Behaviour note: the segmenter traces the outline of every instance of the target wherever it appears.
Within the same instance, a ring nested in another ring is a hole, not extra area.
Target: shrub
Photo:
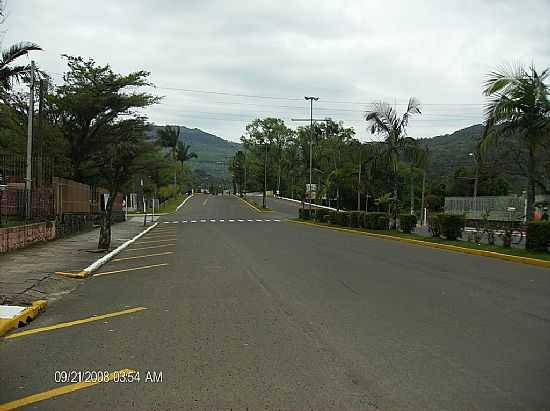
[[[306,220],[309,220],[311,216],[310,209],[308,208],[300,208],[299,211],[299,218]]]
[[[369,213],[365,214],[363,224],[364,227],[368,229],[380,229],[379,218],[379,217],[383,217],[387,215],[384,213],[376,212],[372,212],[374,213]],[[383,229],[387,228],[387,226],[383,226],[386,227],[381,229]]]
[[[343,226],[349,226],[350,222],[350,213],[346,212],[339,212],[338,221],[338,223],[336,224]]]
[[[548,247],[550,243],[550,222],[546,221],[537,221],[535,222],[529,222],[527,229],[527,234],[526,249],[532,251],[548,251]]]
[[[348,213],[350,214],[350,226],[353,227],[358,228],[362,226],[363,215],[364,213],[357,211],[356,211]]]
[[[465,226],[465,220],[464,216],[460,215],[444,214],[439,214],[438,217],[442,236],[443,234],[447,240],[451,240],[453,241],[460,237]]]
[[[325,209],[316,209],[315,214],[315,220],[319,222],[326,222],[326,218],[324,218],[330,214],[330,211]]]
[[[442,214],[431,214],[430,216],[429,214],[427,221],[429,230],[434,238],[440,238],[441,236],[441,226],[440,215]]]
[[[399,217],[400,225],[401,230],[405,233],[411,233],[411,231],[415,228],[417,223],[417,219],[416,215],[405,214],[401,214]]]
[[[376,229],[383,230],[388,230],[389,228],[390,218],[385,214],[378,216]]]
[[[339,218],[339,214],[341,214],[337,211],[330,211],[329,218],[329,222],[332,224],[338,224]]]

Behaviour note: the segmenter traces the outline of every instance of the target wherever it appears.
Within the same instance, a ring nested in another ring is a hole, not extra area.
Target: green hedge
[[[540,251],[547,252],[550,242],[550,222],[546,221],[537,221],[535,222],[529,222],[527,229],[527,234],[526,249],[533,251]]]
[[[315,209],[315,220],[319,222],[327,222],[327,218],[330,214],[330,210],[324,209]]]
[[[299,211],[299,218],[306,220],[308,220],[312,218],[311,211],[309,208],[300,208]]]
[[[428,224],[433,237],[439,237],[442,235],[448,240],[456,240],[460,237],[465,226],[465,216],[440,213],[440,214],[431,215],[428,220]]]
[[[388,229],[389,223],[389,219],[385,213],[375,212],[371,213],[364,214],[363,223],[363,227],[369,229],[379,230],[383,230]]]
[[[405,214],[401,214],[399,217],[400,227],[404,234],[405,233],[411,233],[414,228],[415,228],[417,223],[417,219],[416,215]]]

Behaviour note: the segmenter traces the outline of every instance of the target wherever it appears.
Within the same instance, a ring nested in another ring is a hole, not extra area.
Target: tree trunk
[[[107,250],[109,249],[111,241],[112,210],[113,208],[114,200],[118,193],[117,191],[109,193],[109,199],[106,206],[105,210],[102,211],[102,218],[99,239],[98,245],[98,249]]]
[[[536,188],[535,185],[535,160],[534,147],[529,146],[528,167],[528,179],[527,202],[527,222],[532,221],[534,217],[534,209]]]

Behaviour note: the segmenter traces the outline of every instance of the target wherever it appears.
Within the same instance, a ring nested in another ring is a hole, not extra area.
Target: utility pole
[[[475,168],[474,186],[474,190],[473,195],[474,201],[477,197],[478,186],[479,174],[479,165],[478,160],[477,153],[469,153],[469,156],[473,157]]]
[[[32,159],[33,127],[34,105],[34,76],[35,62],[31,60],[30,77],[30,91],[29,96],[28,119],[27,147],[26,166],[26,177],[25,181],[26,189],[26,219],[30,220],[32,216],[32,195],[31,191],[32,187]]]
[[[311,207],[311,203],[312,199],[311,198],[312,176],[312,157],[313,135],[313,120],[312,109],[313,101],[318,101],[319,97],[305,96],[305,100],[309,100],[310,102],[310,142],[309,146],[310,150],[309,173],[309,197],[310,209]]]
[[[362,169],[361,162],[361,150],[359,153],[359,159],[358,178],[357,198],[357,211],[360,211],[361,209],[360,186],[361,188],[361,173]]]
[[[264,141],[265,148],[264,167],[264,180],[263,199],[263,207],[265,210],[266,206],[266,198],[267,178],[267,155],[268,151],[267,140],[266,138]]]

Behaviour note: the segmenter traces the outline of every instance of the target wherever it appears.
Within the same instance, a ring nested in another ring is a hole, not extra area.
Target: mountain
[[[484,125],[478,124],[453,132],[454,133],[428,138],[418,139],[417,141],[421,144],[429,147],[431,154],[431,161],[430,174],[445,177],[452,176],[458,168],[464,167],[469,168],[474,167],[473,158],[468,154],[474,152],[482,134]]]
[[[230,179],[228,168],[229,160],[241,147],[241,144],[225,140],[213,134],[208,133],[196,128],[191,129],[184,126],[180,126],[180,139],[190,146],[192,151],[197,154],[197,158],[187,162],[192,169],[202,176],[210,175],[218,179]],[[164,126],[155,126],[150,127],[149,138],[156,138],[157,132]]]

